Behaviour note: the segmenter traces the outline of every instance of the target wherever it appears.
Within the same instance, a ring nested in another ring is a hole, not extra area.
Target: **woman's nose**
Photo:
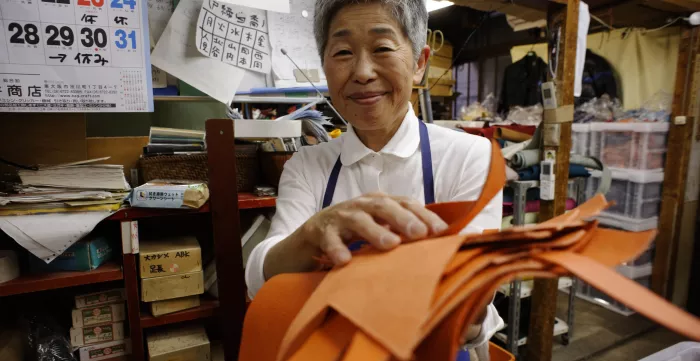
[[[370,82],[376,79],[377,75],[375,66],[377,65],[372,61],[370,56],[365,55],[360,55],[357,59],[354,65],[353,74],[353,80],[361,84],[365,84]]]

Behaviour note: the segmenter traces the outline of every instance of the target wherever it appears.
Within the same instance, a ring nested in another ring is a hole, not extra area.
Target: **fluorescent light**
[[[453,5],[453,2],[445,0],[441,1],[435,0],[426,0],[426,7],[428,12],[430,12],[447,7]]]

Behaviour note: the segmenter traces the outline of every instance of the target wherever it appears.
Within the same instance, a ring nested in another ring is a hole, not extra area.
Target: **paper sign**
[[[271,67],[270,52],[270,46],[267,27],[267,17],[264,11],[225,3],[215,0],[204,0],[197,23],[197,48],[203,55],[243,69],[265,73],[269,73]]]
[[[202,56],[196,48],[196,27],[199,12],[202,6],[202,0],[181,0],[175,10],[155,49],[151,55],[152,63],[160,69],[174,76],[223,103],[227,105],[231,103],[245,72],[244,70],[229,65],[217,60]]]
[[[222,2],[235,5],[239,5],[247,7],[277,12],[284,13],[290,13],[290,7],[289,0],[222,0]]]
[[[319,72],[320,82],[314,82],[317,86],[326,84],[326,79],[316,45],[313,30],[313,24],[315,0],[292,0],[290,14],[284,14],[273,12],[268,13],[268,25],[272,51],[272,70],[275,77],[275,87],[309,86],[306,80],[298,82],[294,74],[295,68],[289,59],[281,53],[280,49],[284,48],[292,59],[297,63],[299,67],[309,72],[315,70]]]
[[[152,95],[150,84],[149,37],[146,0],[0,0],[0,112],[144,112],[153,110]]]

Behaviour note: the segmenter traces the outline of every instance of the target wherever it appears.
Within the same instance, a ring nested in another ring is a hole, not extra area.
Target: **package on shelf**
[[[164,330],[147,335],[146,339],[149,359],[149,361],[211,361],[211,352],[210,343],[205,330],[202,326],[190,326]]]
[[[79,351],[80,361],[100,361],[107,360],[112,361],[119,357],[131,354],[131,343],[129,338],[120,340],[81,347]]]
[[[197,209],[206,203],[209,198],[209,190],[207,184],[176,180],[153,180],[134,189],[130,198],[130,203],[132,207],[156,208],[180,208]]]
[[[608,167],[649,170],[654,169],[663,169],[667,145],[667,137],[670,123],[655,123],[631,122],[629,123],[590,123],[589,155],[593,156],[601,160]]]
[[[94,306],[104,305],[114,303],[122,302],[126,301],[124,289],[113,289],[111,290],[102,291],[84,295],[80,295],[75,297],[75,305],[77,309]]]
[[[179,298],[152,302],[149,304],[152,315],[155,317],[197,307],[201,306],[200,305],[200,297],[201,296],[197,295]]]
[[[571,149],[570,153],[588,156],[590,151],[590,123],[572,123],[572,142]]]
[[[36,257],[31,257],[31,266],[33,270],[46,272],[63,271],[89,271],[95,269],[112,258],[114,251],[112,246],[108,238],[103,236],[96,236],[91,238],[82,240],[77,242],[67,249],[55,259],[51,263],[47,264],[42,260]]]
[[[73,347],[77,347],[113,341],[122,340],[125,338],[123,321],[114,323],[80,328],[71,328],[70,331],[71,343]]]
[[[197,272],[202,270],[202,265],[201,248],[195,236],[182,236],[159,239],[140,241],[140,275],[142,279]]]
[[[112,323],[125,320],[125,304],[123,303],[119,303],[97,306],[80,309],[74,309],[72,312],[73,327],[78,328],[96,325]]]
[[[651,170],[611,169],[612,176],[610,189],[605,196],[607,200],[616,202],[613,206],[605,210],[603,214],[609,214],[622,216],[633,219],[647,219],[658,217],[660,210],[662,195],[662,185],[664,177],[664,172]],[[586,187],[586,197],[589,198],[593,196],[600,180],[601,175],[601,171],[593,171],[592,176],[588,179]]]
[[[199,271],[190,273],[144,279],[141,279],[142,301],[147,302],[159,301],[189,296],[202,294],[204,290],[203,272]]]

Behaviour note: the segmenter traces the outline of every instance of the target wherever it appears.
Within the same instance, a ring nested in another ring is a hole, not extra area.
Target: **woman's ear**
[[[422,82],[424,75],[427,70],[428,62],[431,52],[430,47],[426,44],[422,50],[419,56],[416,64],[416,68],[414,72],[413,79],[414,85],[418,85]]]

